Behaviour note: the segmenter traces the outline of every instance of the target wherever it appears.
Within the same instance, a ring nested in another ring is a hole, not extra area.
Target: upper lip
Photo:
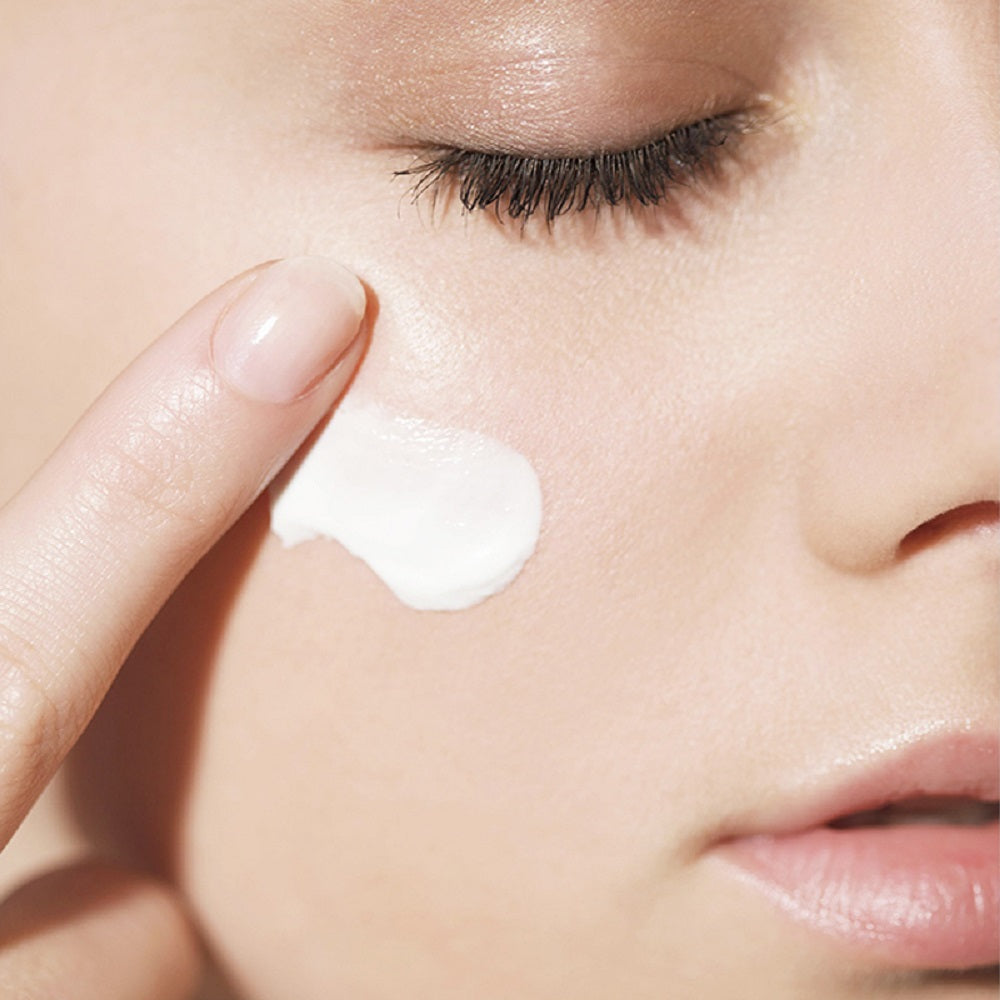
[[[787,790],[773,806],[769,801],[727,822],[713,840],[718,843],[750,836],[792,834],[828,824],[847,815],[874,810],[891,803],[923,798],[966,798],[992,802],[1000,798],[1000,739],[996,733],[962,731],[940,732],[913,740],[898,740],[876,746],[824,771],[820,775]]]

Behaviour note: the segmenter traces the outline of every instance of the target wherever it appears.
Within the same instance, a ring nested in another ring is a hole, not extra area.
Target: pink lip
[[[990,965],[1000,961],[1000,831],[996,822],[981,826],[917,825],[838,829],[827,826],[833,819],[916,796],[966,796],[988,801],[1000,798],[1000,746],[996,737],[974,737],[964,734],[920,742],[815,800],[783,810],[781,816],[762,817],[719,844],[719,854],[793,920],[853,946],[853,950],[901,968],[964,969]]]

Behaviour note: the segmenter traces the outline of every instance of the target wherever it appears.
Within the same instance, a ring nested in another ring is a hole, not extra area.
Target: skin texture
[[[541,477],[546,513],[538,552],[511,589],[466,613],[421,615],[401,606],[365,567],[331,543],[281,550],[259,502],[187,579],[144,636],[79,750],[69,780],[76,815],[97,844],[180,885],[236,995],[251,998],[553,998],[987,996],[989,984],[966,977],[897,979],[890,969],[792,927],[715,862],[715,838],[855,762],[942,731],[988,732],[997,719],[997,382],[1000,366],[1000,139],[996,4],[923,0],[592,4],[301,3],[4,2],[0,51],[0,301],[5,302],[2,482],[22,482],[111,376],[210,286],[264,259],[311,252],[341,260],[370,288],[372,338],[357,384],[397,411],[491,434],[528,456]],[[454,196],[411,205],[401,170],[419,141],[563,150],[635,145],[700,108],[722,109],[763,102],[767,119],[717,175],[658,209],[502,225],[486,214],[464,218]],[[576,102],[574,67],[586,66],[597,99]]]
[[[4,847],[94,714],[129,650],[167,598],[196,563],[247,508],[344,390],[364,350],[366,296],[356,277],[326,258],[311,257],[253,268],[217,290],[179,320],[109,386],[35,476],[4,506],[0,522],[0,844]],[[0,907],[0,986],[7,997],[126,997],[160,1000],[189,997],[198,980],[201,947],[178,894],[141,871],[109,863],[78,861],[22,884]]]

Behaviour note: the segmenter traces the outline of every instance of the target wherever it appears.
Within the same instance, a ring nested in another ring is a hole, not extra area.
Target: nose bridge
[[[825,296],[840,298],[826,322],[842,325],[827,363],[833,375],[816,393],[808,458],[803,465],[800,500],[805,540],[822,560],[855,572],[882,566],[899,556],[901,541],[920,525],[957,510],[997,499],[1000,456],[1000,153],[997,149],[995,111],[979,100],[960,101],[962,94],[934,93],[911,117],[901,108],[877,123],[861,144],[879,153],[857,159],[854,179],[845,182],[864,203],[845,215],[838,234],[837,271]]]

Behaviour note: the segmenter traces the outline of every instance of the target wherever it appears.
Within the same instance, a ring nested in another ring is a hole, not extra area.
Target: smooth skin
[[[719,837],[786,819],[789,810],[909,746],[958,732],[988,739],[1000,714],[997,497],[1000,478],[1000,67],[996,0],[7,0],[0,0],[0,418],[4,431],[0,484],[22,483],[107,381],[206,289],[260,261],[309,254],[344,262],[369,289],[370,346],[352,387],[397,413],[486,434],[525,454],[540,475],[545,507],[538,551],[508,590],[457,614],[414,613],[339,545],[317,541],[286,550],[270,533],[262,496],[183,581],[145,631],[64,771],[62,820],[85,842],[176,887],[239,1000],[934,1000],[990,997],[990,985],[925,969],[904,977],[891,963],[795,925],[719,862]],[[675,191],[669,205],[516,224],[463,213],[452,191],[412,204],[405,170],[428,144],[541,151],[639,145],[702,110],[767,108],[715,177]]]
[[[96,402],[49,461],[3,510],[0,519],[0,772],[4,777],[0,809],[0,841],[6,844],[94,714],[129,650],[172,591],[251,503],[342,393],[361,355],[364,293],[356,278],[326,261],[308,259],[262,266],[229,282],[203,300],[130,366]],[[200,967],[199,945],[175,893],[148,877],[92,860],[38,878],[14,893],[0,911],[0,992],[2,996],[163,1000],[190,996]]]

